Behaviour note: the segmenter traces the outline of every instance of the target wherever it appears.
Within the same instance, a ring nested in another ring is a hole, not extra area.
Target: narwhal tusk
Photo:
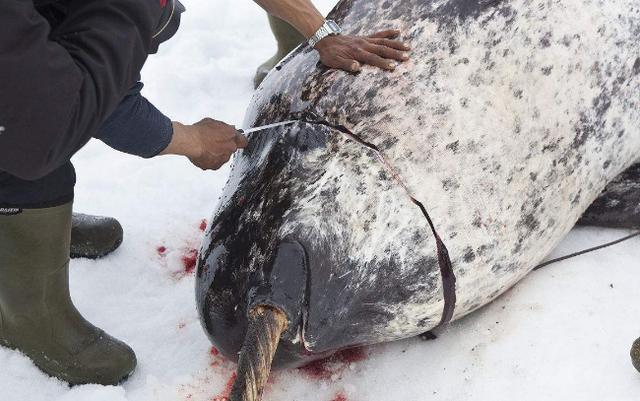
[[[282,333],[286,328],[288,324],[286,316],[283,312],[276,308],[268,306],[257,306],[250,310],[248,327],[244,343],[240,352],[237,374],[237,378],[235,382],[229,398],[230,401],[261,401],[262,393],[270,374],[272,362]]]

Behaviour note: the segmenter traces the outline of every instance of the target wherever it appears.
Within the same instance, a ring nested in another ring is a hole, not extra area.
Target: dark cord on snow
[[[577,252],[547,261],[535,267],[534,270],[538,270],[546,266],[577,257],[586,254],[594,252],[602,249],[607,248],[640,236],[640,231],[634,233],[614,241],[601,245]]]

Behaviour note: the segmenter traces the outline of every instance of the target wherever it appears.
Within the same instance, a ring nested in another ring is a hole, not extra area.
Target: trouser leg
[[[76,179],[75,171],[73,166],[69,161],[67,163],[44,177],[40,179],[32,181],[24,180],[4,172],[0,172],[0,208],[8,208],[12,207],[23,208],[44,208],[58,206],[70,202],[73,198]]]
[[[296,47],[304,41],[305,39],[298,31],[286,22],[274,16],[269,16],[269,23],[272,31],[277,42],[277,51],[275,55],[260,66],[257,71],[254,81],[255,88],[257,88],[268,73],[276,64]]]
[[[73,384],[95,383],[109,385],[116,384],[130,375],[136,366],[135,354],[127,345],[110,336],[86,321],[74,306],[69,293],[69,250],[71,234],[72,206],[69,202],[63,205],[41,208],[6,208],[0,215],[0,345],[19,350],[31,359],[43,372]]]

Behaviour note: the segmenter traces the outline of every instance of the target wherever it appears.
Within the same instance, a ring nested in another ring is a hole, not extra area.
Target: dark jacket
[[[62,165],[96,133],[99,127],[113,112],[137,79],[147,56],[154,48],[154,38],[166,9],[162,0],[68,0],[65,18],[52,29],[46,19],[36,11],[33,0],[7,0],[0,3],[0,170],[23,179],[34,180],[46,175]]]

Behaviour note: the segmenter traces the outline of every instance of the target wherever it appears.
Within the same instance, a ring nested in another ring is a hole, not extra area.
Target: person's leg
[[[71,258],[78,258],[99,259],[113,252],[119,247],[123,240],[123,230],[119,222],[114,218],[73,213],[72,221],[71,234],[70,254]]]
[[[111,337],[85,320],[73,305],[69,294],[68,273],[71,232],[73,187],[75,180],[74,169],[70,163],[42,179],[29,183],[0,172],[0,345],[19,350],[32,359],[36,365],[46,373],[73,384],[94,383],[109,385],[118,383],[130,375],[136,364],[135,354],[127,345]]]
[[[264,79],[270,70],[274,68],[277,63],[306,39],[294,28],[286,22],[278,18],[269,15],[269,22],[278,46],[276,54],[260,66],[257,70],[254,80],[254,86],[257,88]]]
[[[45,177],[35,181],[26,181],[0,171],[0,209],[4,206],[19,205],[24,208],[41,208],[68,202],[73,199],[73,188],[75,184],[75,172],[70,162]],[[116,250],[123,241],[123,229],[117,220],[108,217],[94,216],[73,213],[70,253],[72,258],[83,258],[97,259],[103,257]]]

